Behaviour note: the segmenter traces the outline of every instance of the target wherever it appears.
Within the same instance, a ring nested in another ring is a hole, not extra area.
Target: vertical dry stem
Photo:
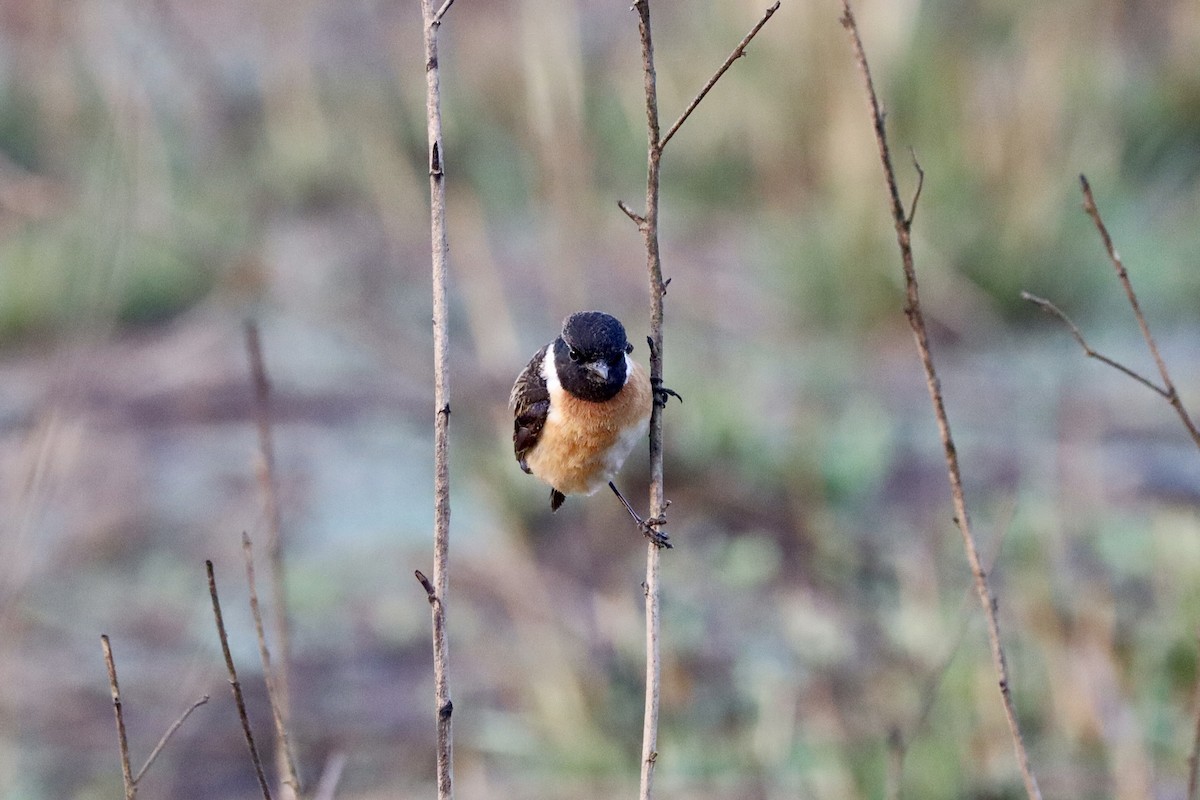
[[[207,581],[220,643],[226,666],[231,689],[258,783],[264,800],[271,800],[271,793],[260,756],[253,735],[246,709],[242,691],[230,650],[215,580],[214,568],[211,560],[206,560]]]
[[[905,309],[922,365],[935,415],[946,462],[956,522],[961,534],[979,602],[985,615],[993,663],[1018,765],[1030,800],[1040,800],[1041,794],[1031,768],[1011,695],[1007,665],[999,628],[997,604],[979,555],[967,510],[956,448],[952,436],[939,380],[932,358],[927,331],[920,304],[919,290],[911,244],[912,217],[906,214],[900,197],[885,131],[884,118],[874,87],[868,63],[849,0],[842,0],[842,23],[849,33],[853,50],[864,82],[875,136],[883,168],[898,245],[901,255],[906,291]]]
[[[452,0],[448,0],[438,8],[432,0],[422,0],[427,94],[426,98],[431,210],[432,299],[434,352],[434,441],[435,489],[433,595],[431,599],[434,660],[437,739],[437,780],[439,800],[449,800],[453,797],[451,720],[453,707],[449,687],[446,623],[446,607],[450,512],[448,457],[448,426],[450,414],[448,372],[447,276],[448,246],[445,218],[444,150],[442,140],[438,54],[438,30]]]
[[[271,669],[260,618],[258,620],[260,645],[276,731],[276,767],[282,777],[284,798],[300,796],[301,788],[287,733],[291,715],[290,688],[291,640],[285,588],[281,514],[276,481],[274,445],[271,426],[270,390],[258,327],[254,322],[248,321],[245,326],[245,336],[255,394],[255,415],[260,451],[258,479],[263,497],[268,525],[267,555],[270,568],[269,578],[276,643],[275,669]],[[251,585],[252,597],[256,594]]]
[[[102,635],[101,640],[104,659],[106,664],[118,735],[118,741],[125,795],[126,800],[133,800],[136,796],[136,785],[132,771],[130,759],[122,704],[114,660],[108,635]]]
[[[634,5],[639,17],[639,33],[641,42],[648,139],[646,205],[643,215],[633,216],[643,236],[647,254],[650,303],[650,377],[653,387],[662,387],[663,363],[663,325],[665,286],[663,281],[658,238],[658,225],[661,149],[655,71],[648,0],[637,0]],[[642,755],[640,765],[640,800],[650,800],[653,794],[653,778],[656,761],[661,675],[660,644],[660,547],[651,541],[647,547],[646,574],[644,586],[646,615],[646,674]],[[660,517],[665,511],[662,438],[662,406],[654,403],[649,430],[650,475],[649,512],[651,517]]]
[[[665,135],[661,136],[649,0],[635,0],[633,8],[638,13],[648,134],[645,212],[636,213],[623,203],[618,205],[638,227],[646,246],[650,302],[650,377],[658,402],[666,399],[663,389],[663,342],[664,300],[668,281],[663,280],[658,230],[661,160],[664,148],[704,98],[735,61],[744,56],[748,45],[779,7],[779,1],[773,4],[695,96]],[[652,540],[648,545],[644,590],[646,601],[646,681],[640,787],[640,800],[650,800],[653,793],[653,775],[658,755],[657,748],[661,675],[660,640],[660,545]],[[662,401],[653,405],[649,431],[650,477],[649,500],[651,518],[661,519],[668,504],[664,496]]]
[[[252,544],[249,536],[244,532],[242,539],[250,606],[255,626],[260,655],[276,737],[277,769],[281,776],[281,782],[292,797],[300,797],[302,789],[292,751],[285,709],[281,695],[281,688],[267,643],[257,591]]]

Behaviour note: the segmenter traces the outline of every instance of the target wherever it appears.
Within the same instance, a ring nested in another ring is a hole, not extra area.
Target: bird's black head
[[[574,396],[594,402],[600,402],[610,399],[620,391],[626,380],[625,355],[632,351],[623,326],[616,318],[601,312],[590,311],[573,314],[565,320],[562,333],[554,343],[554,358],[557,374],[564,388]]]

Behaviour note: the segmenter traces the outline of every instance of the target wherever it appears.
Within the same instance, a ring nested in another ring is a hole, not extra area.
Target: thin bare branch
[[[219,638],[227,670],[229,682],[252,762],[261,791],[265,800],[271,800],[271,793],[263,766],[253,735],[246,709],[243,695],[230,649],[217,590],[213,565],[211,560],[206,560],[206,571],[209,591]]]
[[[268,686],[273,714],[276,718],[276,766],[291,794],[297,797],[301,791],[293,754],[287,741],[286,733],[291,715],[290,688],[291,634],[285,585],[285,570],[281,510],[278,495],[275,465],[276,461],[271,423],[270,388],[258,327],[253,321],[247,321],[245,328],[246,345],[255,393],[255,416],[259,442],[260,458],[258,466],[258,481],[263,498],[268,526],[267,550],[269,569],[268,575],[273,621],[277,643],[276,667],[268,676]],[[260,641],[265,647],[265,640],[260,633]],[[289,794],[286,788],[281,794]]]
[[[1121,363],[1096,351],[1088,344],[1079,328],[1065,313],[1049,300],[1040,297],[1026,291],[1022,291],[1021,298],[1037,306],[1047,313],[1057,318],[1064,323],[1087,357],[1095,359],[1121,372],[1145,386],[1161,396],[1169,400],[1170,396],[1169,392],[1144,376]]]
[[[646,248],[650,303],[650,377],[652,386],[661,386],[663,373],[663,332],[665,287],[663,282],[658,232],[661,158],[662,154],[649,0],[635,0],[633,8],[638,13],[648,138],[647,155],[646,203],[644,215],[636,215],[622,207],[637,224]],[[657,747],[660,701],[661,667],[660,644],[660,548],[651,541],[647,548],[645,589],[646,655],[644,715],[639,800],[651,800],[653,793],[653,778],[658,756]],[[664,494],[662,405],[653,403],[649,430],[650,485],[649,490],[650,517],[662,518],[666,508]]]
[[[934,365],[921,305],[910,234],[911,216],[906,215],[899,195],[882,113],[873,83],[867,58],[849,0],[842,0],[842,23],[850,37],[852,48],[862,76],[890,203],[906,286],[906,313],[923,368],[938,427],[946,463],[956,520],[973,576],[976,593],[986,620],[993,663],[1000,695],[1010,732],[1015,754],[1029,800],[1040,800],[1041,794],[1031,768],[1012,699],[1007,664],[999,627],[997,604],[979,555],[967,510],[956,446],[953,439],[938,376]]]
[[[434,555],[432,587],[437,602],[431,602],[437,742],[436,749],[438,800],[453,800],[452,703],[449,684],[449,662],[446,624],[450,523],[450,494],[448,428],[450,417],[448,346],[448,308],[447,295],[449,250],[446,222],[445,168],[440,99],[440,72],[438,58],[438,32],[442,16],[451,4],[448,0],[438,9],[432,0],[421,0],[426,74],[427,137],[430,156],[430,201],[434,390]]]
[[[760,19],[732,51],[725,61],[717,70],[689,104],[682,114],[668,130],[659,144],[659,150],[662,150],[696,108],[734,62],[746,54],[746,48],[758,33],[781,6],[778,0],[772,6],[768,8]]]
[[[267,641],[257,592],[252,542],[248,534],[243,532],[242,540],[251,612],[254,621],[265,683],[272,714],[277,743],[279,766],[283,782],[297,797],[303,792],[294,758],[279,686]]]
[[[1193,421],[1181,400],[1141,308],[1127,271],[1115,247],[1098,209],[1089,183],[1084,175],[1080,175],[1080,182],[1084,200],[1083,208],[1093,221],[1101,237],[1105,249],[1121,283],[1145,341],[1158,369],[1165,390],[1164,395],[1177,414],[1196,446],[1200,449],[1200,430]]]
[[[136,796],[136,781],[132,772],[122,705],[115,664],[110,642],[107,635],[101,635],[102,648],[107,671],[117,730],[120,759],[126,800],[133,800]]]
[[[136,785],[140,781],[174,735],[195,710],[209,701],[209,695],[204,695],[189,706],[166,730],[147,758],[145,762],[133,779]]]

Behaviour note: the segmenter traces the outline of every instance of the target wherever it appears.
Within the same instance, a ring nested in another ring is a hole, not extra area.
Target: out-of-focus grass
[[[428,326],[422,65],[415,4],[136,4],[44,1],[13,6],[0,88],[0,339],[14,360],[0,394],[2,543],[17,565],[0,571],[0,631],[13,646],[1,668],[46,689],[0,695],[0,715],[22,721],[0,737],[0,795],[90,798],[118,785],[95,635],[111,625],[141,745],[179,711],[178,686],[221,688],[202,594],[190,607],[186,562],[213,555],[236,575],[236,531],[258,526],[237,323],[260,313],[280,398],[280,458],[294,549],[299,739],[309,768],[334,749],[352,753],[346,797],[426,789],[430,714],[422,595],[391,580],[422,562]],[[881,797],[888,783],[892,731],[907,745],[902,797],[1015,797],[1019,787],[937,455],[936,437],[900,310],[900,277],[860,86],[833,3],[787,3],[670,146],[664,166],[663,247],[668,276],[667,379],[687,400],[668,409],[668,484],[676,549],[666,561],[661,789],[665,797]],[[863,2],[859,12],[907,193],[909,145],[927,172],[913,235],[982,548],[991,555],[1018,706],[1047,795],[1140,797],[1180,792],[1191,731],[1200,556],[1196,551],[1195,458],[1157,399],[1088,363],[1017,298],[1023,287],[1053,298],[1122,358],[1142,355],[1094,231],[1079,210],[1076,174],[1086,172],[1154,324],[1163,329],[1183,393],[1194,395],[1196,277],[1200,14],[1195,3],[947,2]],[[630,791],[641,723],[640,544],[608,501],[578,498],[550,517],[543,488],[516,471],[505,443],[507,380],[577,305],[606,307],[641,331],[645,290],[639,238],[614,203],[643,194],[644,118],[634,20],[623,4],[515,0],[455,5],[441,31],[453,267],[455,560],[452,632],[460,785],[480,797],[601,797]],[[662,117],[672,119],[763,9],[747,0],[654,6]],[[232,719],[215,701],[151,778],[164,796],[251,796]],[[645,468],[635,457],[620,480],[636,488]]]

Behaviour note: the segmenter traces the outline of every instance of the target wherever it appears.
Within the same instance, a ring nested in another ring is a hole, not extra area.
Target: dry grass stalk
[[[264,669],[276,730],[276,767],[282,777],[284,800],[301,795],[300,782],[288,739],[287,730],[291,715],[290,690],[291,636],[287,606],[281,513],[276,480],[274,443],[271,424],[270,389],[258,326],[250,320],[245,327],[245,337],[255,395],[254,410],[260,450],[258,480],[263,497],[268,527],[267,549],[273,618],[276,640],[276,657],[274,670],[269,664],[265,638],[260,619],[256,618],[259,630],[260,649],[264,656]],[[255,588],[251,585],[252,602],[256,602]]]
[[[901,257],[906,289],[905,313],[910,325],[922,365],[937,423],[946,463],[957,527],[961,534],[979,602],[985,615],[991,652],[1000,695],[1010,732],[1016,758],[1029,800],[1040,800],[1041,794],[1030,764],[1011,694],[1007,664],[999,627],[997,603],[981,561],[967,510],[956,446],[953,439],[938,376],[931,353],[928,335],[920,303],[919,289],[911,243],[912,213],[906,214],[900,196],[887,140],[883,114],[874,87],[868,62],[849,0],[842,0],[842,23],[849,34],[855,57],[862,76],[890,202],[890,207]],[[915,208],[919,190],[911,205]]]
[[[215,575],[212,560],[205,561],[208,586],[220,643],[226,666],[231,689],[260,790],[265,800],[271,800],[271,792],[247,714],[243,694],[232,657],[225,627],[215,580]]]
[[[281,781],[294,797],[299,797],[303,792],[292,750],[285,708],[278,676],[273,664],[265,633],[256,585],[252,543],[248,534],[244,533],[242,539],[250,606],[255,626],[265,682],[272,714],[277,746],[277,767],[282,777]]]

